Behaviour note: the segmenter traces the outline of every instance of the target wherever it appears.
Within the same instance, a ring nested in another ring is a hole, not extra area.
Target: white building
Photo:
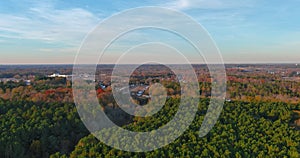
[[[60,75],[59,73],[55,73],[51,75],[48,75],[48,77],[53,77],[51,78],[57,77],[61,77],[66,78],[68,76],[66,75]]]

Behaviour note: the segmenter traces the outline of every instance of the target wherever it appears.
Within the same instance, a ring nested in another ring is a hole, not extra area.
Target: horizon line
[[[255,62],[257,63],[251,62],[240,62],[236,63],[232,62],[225,62],[223,63],[189,63],[192,65],[199,65],[216,64],[222,64],[226,65],[243,64],[254,65],[269,64],[299,64],[300,66],[300,62]],[[67,63],[3,63],[5,64],[0,64],[0,66],[10,66],[25,65],[29,65],[27,66],[34,65],[32,66],[37,65],[96,65],[94,64],[86,63],[81,64]],[[147,64],[129,63],[124,63],[126,64],[117,64],[120,65],[164,65],[162,64],[157,64],[153,63]],[[167,65],[185,65],[187,64],[179,63],[167,63]],[[113,63],[99,63],[101,64],[96,64],[97,65],[117,65]]]

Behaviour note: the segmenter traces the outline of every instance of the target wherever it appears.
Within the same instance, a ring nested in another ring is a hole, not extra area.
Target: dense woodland
[[[299,157],[300,143],[299,145],[300,136],[300,132],[289,126],[289,122],[293,119],[291,109],[299,108],[299,105],[289,105],[282,103],[258,103],[234,102],[226,104],[219,120],[215,126],[209,134],[203,138],[199,138],[198,133],[207,105],[207,100],[202,100],[200,104],[198,113],[194,121],[190,126],[188,130],[174,142],[158,150],[145,153],[134,153],[121,151],[113,149],[98,141],[91,135],[81,139],[69,157],[109,157],[114,156],[137,157],[210,157],[295,157]],[[150,118],[139,120],[124,127],[136,131],[142,131],[154,129],[163,122],[168,121],[174,111],[173,104],[178,101],[170,99],[166,105],[165,111],[163,111],[164,115],[159,115],[159,117]],[[109,134],[113,138],[113,133]],[[60,155],[58,152],[56,156]]]
[[[172,143],[160,149],[151,152],[137,153],[121,151],[110,147],[98,141],[85,127],[79,117],[72,96],[72,82],[63,78],[48,78],[43,75],[57,72],[69,74],[71,70],[71,66],[44,66],[38,68],[34,66],[25,68],[21,67],[1,67],[0,78],[19,78],[21,82],[0,82],[0,157],[300,157],[300,82],[296,80],[283,80],[281,71],[287,72],[286,76],[297,78],[296,67],[280,66],[280,69],[275,66],[267,67],[276,74],[264,73],[257,67],[253,68],[260,71],[245,71],[245,69],[237,69],[233,66],[227,68],[228,76],[227,96],[230,100],[225,102],[224,108],[215,126],[203,139],[198,136],[200,127],[208,106],[211,82],[205,68],[198,68],[198,73],[205,74],[198,77],[200,88],[199,104],[197,115],[187,131]],[[164,107],[154,116],[144,118],[125,115],[114,102],[108,82],[104,82],[108,87],[102,90],[97,83],[95,87],[99,100],[106,114],[116,123],[126,129],[134,131],[151,131],[167,123],[177,110],[180,99],[180,85],[171,74],[166,75],[167,79],[162,80],[158,79],[155,73],[143,73],[148,70],[143,68],[141,72],[136,72],[135,76],[142,76],[138,79],[145,84],[154,80],[161,83],[166,87],[169,97]],[[107,137],[113,137],[114,132],[107,128]],[[105,66],[102,70],[109,74],[110,66]],[[27,85],[22,79],[31,79],[31,85]],[[131,81],[137,82],[137,78],[133,75]],[[161,69],[157,69],[162,74],[166,74]],[[148,79],[151,74],[152,80]]]
[[[60,103],[37,103],[25,101],[6,101],[0,100],[1,124],[0,157],[101,157],[123,156],[126,157],[159,157],[163,156],[168,157],[193,157],[197,156],[210,157],[285,157],[299,157],[300,149],[300,131],[291,125],[294,120],[300,118],[291,110],[300,109],[300,104],[273,103],[261,102],[256,103],[242,102],[227,102],[221,115],[215,127],[204,138],[199,138],[198,134],[200,126],[207,109],[208,99],[202,99],[199,105],[199,109],[195,119],[187,131],[174,142],[160,149],[151,152],[141,153],[135,153],[120,151],[107,146],[99,141],[87,131],[77,114],[74,104]],[[168,122],[175,112],[178,99],[169,99],[163,109],[155,117],[141,118],[134,118],[132,123],[124,126],[124,128],[136,131],[147,131],[152,130]],[[113,133],[108,129],[108,137],[113,137]]]
[[[47,157],[56,152],[69,153],[80,138],[85,136],[89,133],[78,116],[75,106],[69,103],[41,103],[25,101],[5,101],[1,99],[0,102],[0,121],[1,125],[0,127],[1,131],[0,144],[0,157]]]

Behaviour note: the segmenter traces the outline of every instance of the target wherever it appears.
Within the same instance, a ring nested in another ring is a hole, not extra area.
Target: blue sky
[[[203,25],[215,41],[219,48],[225,62],[230,63],[251,63],[274,62],[288,62],[295,63],[300,61],[300,1],[296,0],[279,1],[279,0],[203,0],[147,1],[132,1],[128,2],[119,0],[113,1],[108,0],[94,1],[76,1],[72,0],[68,1],[45,1],[41,2],[37,1],[8,0],[6,1],[0,1],[0,54],[1,52],[0,64],[6,64],[73,63],[76,53],[79,48],[82,41],[89,31],[95,27],[98,23],[116,13],[126,9],[145,6],[157,6],[170,8],[179,10],[190,16]],[[156,31],[150,33],[146,31],[142,37],[138,37],[139,40],[149,40],[154,35],[162,36],[162,40],[171,38]],[[118,42],[117,45],[128,44],[128,42]],[[131,38],[137,38],[137,36],[132,35]],[[107,56],[107,63],[111,62]]]

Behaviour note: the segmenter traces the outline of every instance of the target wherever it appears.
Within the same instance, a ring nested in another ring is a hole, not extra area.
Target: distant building
[[[55,77],[62,78],[66,78],[68,80],[72,80],[73,75],[62,75],[58,73],[53,73],[55,74],[49,75],[46,77],[53,78],[57,78]]]
[[[31,81],[30,80],[26,80],[24,81],[27,86],[31,85]]]
[[[21,80],[13,78],[12,78],[0,78],[0,81],[4,83],[9,82],[13,82],[17,83]]]
[[[66,75],[60,75],[59,73],[55,73],[51,75],[49,75],[47,76],[53,78],[56,77],[61,77],[66,78],[68,76]]]
[[[273,71],[268,71],[268,73],[274,75],[276,73]]]
[[[107,88],[106,85],[105,85],[101,83],[99,84],[101,88],[102,90],[103,88],[103,90]]]
[[[224,101],[228,102],[231,102],[231,99],[227,99]]]
[[[139,91],[138,91],[136,95],[138,96],[142,96],[144,92],[145,91],[141,90]]]

